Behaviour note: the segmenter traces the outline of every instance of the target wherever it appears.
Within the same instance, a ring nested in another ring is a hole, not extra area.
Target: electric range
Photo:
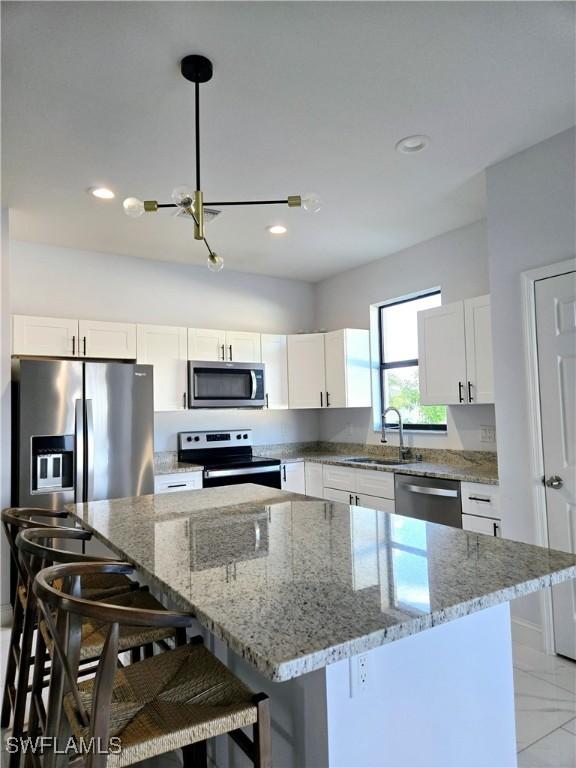
[[[281,489],[281,475],[280,460],[253,455],[253,438],[251,429],[242,430],[179,432],[178,437],[178,461],[203,465],[203,487],[212,487],[239,484],[248,482]]]

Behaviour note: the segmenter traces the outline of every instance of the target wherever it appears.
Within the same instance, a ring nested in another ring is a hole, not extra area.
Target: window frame
[[[409,359],[387,363],[384,360],[383,317],[383,311],[390,307],[415,301],[435,295],[441,295],[441,288],[435,288],[416,294],[385,302],[377,306],[378,316],[378,358],[380,401],[380,414],[382,415],[386,407],[385,402],[386,391],[384,374],[386,370],[392,370],[396,368],[419,367],[419,358]],[[403,423],[403,429],[407,432],[422,432],[447,435],[447,424]],[[393,431],[398,429],[398,422],[384,422],[384,427]]]

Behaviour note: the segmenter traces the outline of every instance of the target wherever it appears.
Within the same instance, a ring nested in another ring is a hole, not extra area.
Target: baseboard
[[[512,617],[512,637],[514,642],[531,647],[542,652],[545,652],[544,632],[541,626],[532,622],[516,617]]]
[[[11,626],[13,613],[11,604],[9,602],[0,604],[0,627],[7,627]]]

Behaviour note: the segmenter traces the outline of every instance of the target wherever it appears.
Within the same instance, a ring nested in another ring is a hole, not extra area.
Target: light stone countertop
[[[168,474],[190,472],[203,470],[203,465],[186,462],[182,462],[178,461],[178,456],[177,452],[171,451],[154,452],[154,475],[157,476]]]
[[[285,681],[343,659],[494,605],[576,577],[576,556],[369,509],[319,500],[251,484],[179,493],[86,503],[67,507],[80,523],[124,559],[131,561],[175,604],[194,613],[202,624],[272,681]]]

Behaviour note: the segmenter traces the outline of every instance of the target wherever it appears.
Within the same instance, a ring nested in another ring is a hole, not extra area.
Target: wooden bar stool
[[[42,697],[47,657],[52,655],[52,642],[44,621],[38,621],[38,609],[32,587],[35,575],[43,567],[57,563],[94,563],[94,556],[57,548],[53,546],[54,541],[67,540],[86,541],[91,538],[91,533],[80,529],[66,528],[27,528],[20,531],[16,538],[21,568],[26,579],[27,597],[25,608],[15,701],[12,735],[18,737],[23,735],[30,668],[34,659],[34,673],[28,729],[28,735],[33,736],[46,717]],[[112,594],[106,590],[106,579],[109,574],[98,574],[98,580],[89,577],[85,579],[89,586],[81,585],[81,596],[86,597],[103,597],[114,604],[161,611],[163,606],[145,589],[135,589],[119,594]],[[160,643],[175,637],[175,631],[169,628],[149,629],[124,626],[119,639],[119,652],[137,651],[135,658],[140,658],[140,649],[144,646],[147,655],[153,655],[153,643]],[[81,625],[80,663],[83,665],[81,675],[92,674],[96,667],[88,665],[100,656],[105,642],[106,628],[93,620],[88,620]],[[36,635],[35,656],[30,656],[35,627],[40,630]],[[100,582],[105,591],[98,591],[93,588],[94,581]],[[17,765],[19,761],[17,753],[11,760],[11,764]],[[110,558],[99,557],[97,562],[109,562]]]
[[[86,599],[79,596],[81,577],[91,573],[132,573],[132,567],[121,563],[55,565],[39,572],[34,583],[34,589],[55,647],[51,684],[61,676],[65,678],[67,690],[62,703],[50,697],[45,736],[58,737],[60,746],[66,744],[66,727],[70,729],[78,743],[101,745],[102,749],[119,741],[122,749],[104,754],[92,751],[83,756],[86,768],[119,768],[183,747],[185,765],[206,766],[206,739],[228,733],[258,768],[269,768],[271,764],[269,701],[266,695],[253,693],[203,646],[201,636],[188,644],[119,669],[116,664],[121,627],[130,626],[163,628],[172,627],[187,628],[194,618],[186,613],[140,609]],[[78,683],[78,664],[80,656],[81,622],[86,620],[107,623],[108,629],[95,678]],[[44,768],[52,768],[57,757],[53,750],[45,755]],[[253,740],[242,729],[253,726]]]

